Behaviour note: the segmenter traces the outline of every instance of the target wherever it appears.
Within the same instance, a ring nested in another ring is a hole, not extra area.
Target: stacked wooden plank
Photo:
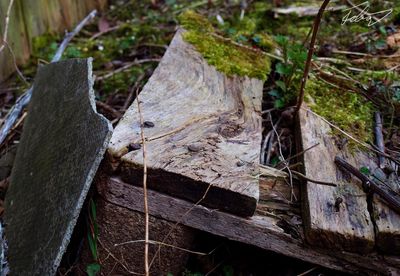
[[[304,233],[300,209],[290,202],[292,191],[285,181],[287,174],[271,169],[267,171],[256,166],[260,147],[259,109],[258,105],[261,96],[257,94],[261,86],[258,81],[239,77],[228,78],[213,68],[189,45],[182,40],[179,30],[159,66],[139,96],[144,124],[144,133],[146,138],[148,173],[148,198],[150,214],[155,225],[152,233],[162,241],[166,236],[157,225],[166,225],[165,221],[174,222],[180,235],[194,235],[191,230],[181,226],[187,226],[309,262],[335,269],[355,273],[378,273],[389,275],[400,271],[400,258],[382,255],[374,251],[375,239],[373,222],[368,211],[367,196],[355,181],[336,169],[333,163],[335,154],[341,154],[351,162],[358,160],[347,152],[341,153],[329,135],[331,130],[319,120],[302,110],[300,114],[302,131],[301,140],[304,148],[320,143],[311,155],[306,155],[306,172],[309,177],[341,184],[337,187],[318,186],[309,183],[304,191],[308,207],[304,213],[307,227]],[[106,173],[96,186],[102,201],[136,213],[143,213],[143,196],[142,181],[143,161],[140,116],[136,100],[117,127],[108,150],[109,158],[106,165],[114,171]],[[120,242],[121,238],[110,228],[100,238],[111,244]],[[124,218],[116,214],[107,218],[109,225]],[[260,195],[255,214],[249,218],[240,217],[251,215],[259,193]],[[255,180],[261,175],[269,175],[259,183]],[[304,239],[304,235],[308,235],[312,248]],[[100,209],[98,213],[107,212],[107,208]],[[141,239],[133,234],[129,239]]]
[[[254,213],[259,196],[258,181],[257,177],[260,152],[261,134],[261,106],[263,82],[261,80],[237,76],[229,77],[207,64],[204,58],[193,47],[182,39],[182,30],[178,30],[160,64],[140,94],[144,124],[144,132],[146,139],[146,157],[149,170],[148,185],[152,189],[195,202],[201,200],[201,204],[209,207],[223,210],[243,216],[249,216]],[[136,100],[116,128],[112,138],[108,152],[119,167],[123,181],[137,185],[142,185],[143,155],[140,119]]]

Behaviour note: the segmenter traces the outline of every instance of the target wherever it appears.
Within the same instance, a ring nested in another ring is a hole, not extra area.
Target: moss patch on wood
[[[360,95],[353,92],[334,88],[315,78],[311,78],[306,84],[307,100],[312,110],[329,121],[333,123],[343,130],[351,134],[360,140],[365,142],[372,140],[372,125],[373,107],[371,103],[367,101]]]
[[[229,40],[219,36],[209,21],[204,17],[192,11],[186,11],[179,16],[180,24],[188,31],[183,34],[185,40],[195,46],[196,49],[202,54],[209,64],[215,66],[219,71],[223,72],[229,76],[235,75],[244,76],[265,80],[270,72],[270,59],[261,51],[236,44]]]

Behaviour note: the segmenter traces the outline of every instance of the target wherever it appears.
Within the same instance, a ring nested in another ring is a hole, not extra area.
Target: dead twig
[[[144,202],[145,224],[145,244],[144,255],[145,271],[145,275],[148,276],[150,275],[149,262],[149,211],[148,207],[147,184],[147,173],[146,150],[146,141],[144,133],[144,127],[143,129],[144,121],[143,116],[141,110],[140,102],[139,98],[138,89],[136,89],[136,98],[138,106],[138,112],[140,119],[140,124],[142,144],[143,149],[142,154],[143,152],[143,186]]]
[[[122,116],[121,112],[120,112],[109,105],[100,101],[96,101],[96,106],[99,107],[108,112],[114,117],[119,119],[119,118],[123,117]]]
[[[380,113],[381,112],[375,112],[375,125],[374,129],[375,135],[375,140],[376,146],[380,152],[385,152],[384,140],[383,136],[382,127],[382,119]],[[379,167],[382,168],[384,167],[385,159],[381,154],[378,154],[378,157]]]
[[[308,151],[321,144],[319,143],[317,143],[308,148],[296,154],[291,156],[284,161],[288,161],[292,159],[293,159],[302,155]],[[282,161],[278,163],[275,167],[277,167],[284,162]]]
[[[289,162],[286,161],[283,155],[280,141],[280,137],[275,126],[272,123],[272,117],[270,113],[269,112],[269,116],[271,121],[272,128],[277,138],[279,154],[287,169],[289,174],[289,182],[291,190],[291,200],[292,202],[293,198],[297,201],[297,198],[294,192],[293,185],[293,178],[291,169],[289,167]],[[278,126],[278,124],[281,118],[280,117],[277,123]]]
[[[4,32],[2,38],[2,45],[0,47],[0,54],[3,51],[6,45],[7,41],[8,30],[9,24],[10,15],[11,11],[14,1],[15,0],[10,0],[7,10],[5,20],[4,28]]]
[[[123,25],[119,25],[111,27],[104,31],[96,33],[97,34],[92,35],[89,39],[89,41],[93,40],[103,35],[118,29]]]
[[[265,161],[265,155],[267,146],[270,139],[273,133],[272,129],[271,131],[269,131],[267,135],[266,135],[262,145],[260,159],[260,163],[262,164],[266,164]]]
[[[302,77],[300,90],[297,104],[295,112],[298,112],[303,102],[304,96],[304,90],[306,82],[310,69],[311,62],[314,51],[314,48],[318,31],[319,27],[322,17],[324,11],[330,0],[325,0],[322,4],[314,21],[313,27],[313,31],[311,39],[308,53],[305,67],[303,77]]]
[[[145,73],[144,73],[139,76],[130,90],[129,94],[122,108],[122,111],[125,112],[131,103],[133,99],[134,92],[139,88],[141,82],[144,78],[145,77]]]
[[[169,247],[182,251],[193,254],[202,256],[206,256],[211,254],[213,253],[215,249],[208,253],[198,252],[199,251],[194,251],[180,247],[170,244],[158,241],[152,240],[147,241],[149,242],[151,244],[164,246]],[[121,242],[123,243],[114,244],[115,247],[122,246],[129,244],[141,243],[146,242],[145,240],[131,240],[133,241]]]
[[[204,200],[208,193],[208,192],[212,185],[212,181],[208,186],[202,197],[186,211],[172,227],[165,237],[163,238],[162,243],[165,243],[166,240],[172,233],[176,228],[190,212]],[[150,268],[151,266],[155,260],[156,257],[159,253],[161,249],[161,245],[160,244],[150,263]],[[216,180],[218,178],[217,176]]]
[[[109,78],[116,74],[124,71],[136,65],[149,62],[158,62],[161,60],[158,58],[148,58],[150,59],[135,60],[137,61],[130,62],[119,68],[102,76],[96,77],[96,81],[101,81]]]
[[[292,173],[296,176],[303,180],[317,184],[324,185],[328,186],[337,187],[337,184],[331,182],[327,182],[313,179],[307,177],[303,174],[299,172],[293,170]]]
[[[127,273],[134,275],[144,275],[143,273],[139,273],[135,272],[129,270],[126,265],[121,262],[118,258],[116,258],[114,254],[106,247],[104,245],[98,237],[98,242],[109,255],[110,256],[119,264],[125,269]],[[106,258],[108,258],[107,256]]]
[[[18,98],[14,106],[10,110],[6,117],[2,126],[0,130],[0,145],[2,144],[24,108],[27,106],[30,101],[32,94],[33,90],[31,86],[23,95]],[[68,44],[75,35],[93,18],[94,18],[97,12],[98,11],[94,10],[78,24],[74,30],[66,35],[63,41],[60,45],[57,51],[52,60],[52,62],[56,62],[56,61],[60,60],[61,56]]]

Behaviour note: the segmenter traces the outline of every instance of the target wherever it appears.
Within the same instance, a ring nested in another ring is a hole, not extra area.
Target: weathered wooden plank
[[[6,233],[9,247],[8,256],[12,275],[54,275],[69,241],[78,216],[94,175],[105,151],[111,134],[111,125],[104,117],[96,113],[95,108],[91,63],[91,59],[75,59],[51,64],[40,68],[35,80],[32,98],[11,176],[11,182],[6,198]]]
[[[393,254],[400,255],[400,215],[395,212],[389,208],[386,202],[382,200],[379,196],[375,195],[373,197],[372,209],[373,207],[373,218],[375,223],[376,237],[376,243],[378,248],[382,251],[389,254]],[[390,178],[385,179],[385,183],[389,185],[394,191],[399,192],[399,186],[398,179],[388,177]]]
[[[337,154],[355,167],[370,166],[372,162],[370,158],[363,153],[359,152],[350,153],[346,148],[341,149],[335,144],[335,140],[331,133],[331,126],[310,112],[302,108],[299,113],[300,144],[303,150],[320,143],[317,147],[306,152],[303,156],[304,171],[308,178],[337,183],[339,187],[332,187],[307,183],[303,189],[304,211],[303,219],[305,223],[307,240],[312,244],[318,246],[325,246],[342,250],[354,251],[366,253],[372,250],[374,245],[374,229],[368,209],[366,195],[357,181],[337,168],[333,160]]]
[[[201,199],[207,189],[211,185],[206,197],[201,203],[212,208],[221,209],[244,216],[248,216],[254,213],[259,194],[257,177],[261,138],[261,120],[262,80],[245,77],[228,77],[211,66],[206,61],[193,47],[182,39],[182,30],[178,30],[162,60],[140,95],[144,120],[148,122],[145,126],[147,164],[149,169],[148,182],[151,188],[196,202]],[[116,128],[110,143],[109,152],[115,162],[122,161],[121,168],[123,179],[130,183],[141,185],[142,169],[142,149],[136,151],[128,145],[141,144],[139,115],[136,100]]]
[[[369,274],[396,275],[400,274],[400,259],[373,253],[363,255],[342,251],[338,252],[328,249],[311,248],[298,239],[286,233],[278,224],[279,220],[273,217],[257,215],[250,218],[243,218],[216,210],[211,209],[198,205],[157,192],[149,190],[148,195],[149,209],[152,216],[175,222],[233,240],[252,245],[284,255],[333,269],[355,274]],[[107,181],[97,182],[97,188],[100,195],[104,200],[119,206],[135,211],[143,212],[143,197],[142,188],[129,185],[116,178],[112,178]]]
[[[144,213],[137,211],[133,211],[123,207],[110,203],[105,200],[99,199],[96,204],[97,216],[97,224],[99,225],[98,246],[98,260],[101,265],[101,275],[129,275],[133,273],[144,275],[144,261],[143,254],[144,250],[145,222]],[[178,248],[183,248],[189,250],[193,248],[195,235],[198,231],[183,225],[174,226],[174,223],[165,220],[150,216],[149,223],[149,237],[151,241],[162,242],[167,245],[161,246],[159,254],[155,255],[159,246],[152,242],[149,246],[149,260],[155,259],[150,270],[151,275],[168,275],[169,272],[173,275],[181,275],[182,269],[185,265],[190,254]],[[88,245],[86,244],[80,261],[81,265],[81,271],[85,271],[87,265],[93,262],[92,254]],[[119,246],[114,246],[117,244],[124,244]],[[111,258],[110,253],[115,256]],[[170,233],[170,229],[175,229]],[[135,240],[136,242],[128,243]],[[169,236],[164,240],[169,233]]]

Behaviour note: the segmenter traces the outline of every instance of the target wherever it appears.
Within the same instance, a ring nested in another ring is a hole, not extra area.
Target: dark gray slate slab
[[[35,80],[33,94],[11,177],[11,183],[6,198],[6,235],[9,245],[9,262],[12,275],[54,275],[67,246],[81,208],[93,178],[111,137],[112,127],[106,119],[95,112],[91,59],[74,59],[51,64],[40,68]]]

